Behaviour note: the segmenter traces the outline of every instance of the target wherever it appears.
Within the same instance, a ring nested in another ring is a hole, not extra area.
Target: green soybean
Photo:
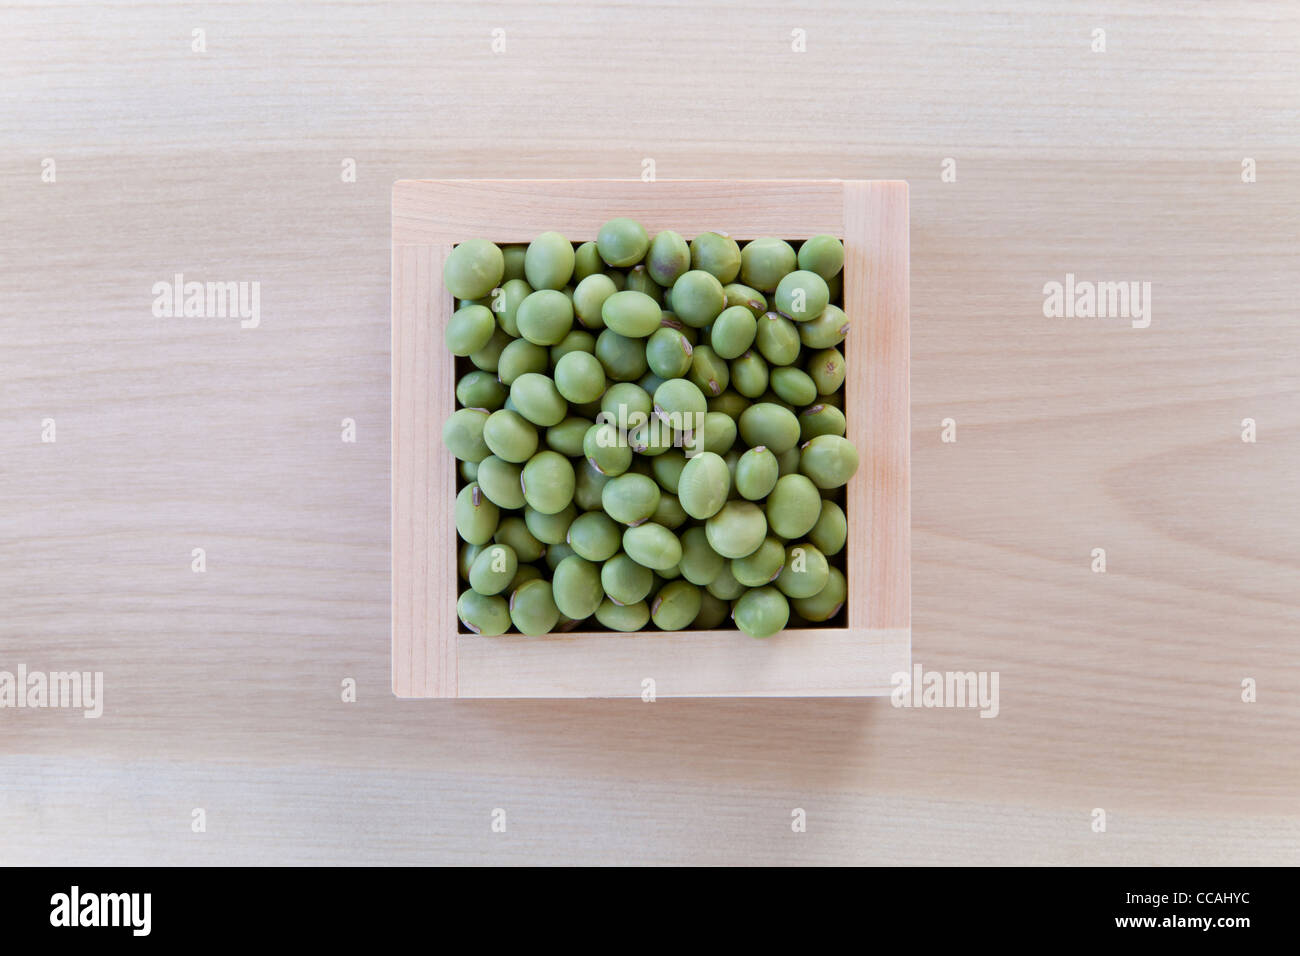
[[[610,600],[621,605],[628,605],[642,601],[649,594],[654,582],[654,575],[651,569],[638,563],[625,553],[619,552],[603,564],[601,570],[601,580],[603,589]]]
[[[751,406],[742,413],[738,424],[740,436],[751,448],[761,444],[778,456],[797,445],[800,431],[798,418],[786,408],[769,402],[760,402]]]
[[[759,291],[743,284],[734,282],[724,285],[725,306],[729,308],[739,306],[745,307],[757,319],[768,311],[768,303],[766,297]]]
[[[482,461],[479,465],[476,479],[484,495],[500,508],[515,510],[523,508],[526,504],[521,485],[522,470],[519,464],[512,463],[493,455]]]
[[[604,329],[597,338],[596,347],[596,356],[603,366],[608,377],[616,382],[632,382],[644,375],[648,368],[643,340],[624,336],[611,329]]]
[[[644,601],[624,604],[619,604],[607,599],[600,604],[596,611],[596,618],[602,625],[616,631],[631,632],[643,629],[650,620],[650,610]]]
[[[849,327],[848,317],[838,306],[828,305],[819,316],[799,324],[798,329],[801,342],[806,348],[821,349],[834,347],[846,338]]]
[[[525,500],[530,507],[544,514],[555,514],[562,511],[572,502],[576,480],[574,469],[567,458],[553,451],[546,450],[537,453],[523,466],[521,478]]]
[[[676,495],[679,491],[680,476],[686,465],[688,460],[683,452],[679,449],[672,449],[662,455],[658,456],[653,459],[651,471],[654,479],[664,491]]]
[[[685,580],[675,580],[665,585],[656,595],[650,606],[651,619],[659,629],[671,631],[682,630],[688,627],[698,615],[702,606],[701,588]]]
[[[740,281],[764,293],[774,292],[782,277],[795,269],[796,255],[792,247],[783,240],[768,237],[753,240],[745,245],[741,252]]]
[[[754,552],[767,536],[768,522],[763,511],[751,502],[731,500],[727,502],[720,510],[707,519],[705,527],[708,541],[711,547],[722,556],[728,558],[743,558]]]
[[[576,470],[576,481],[574,495],[575,504],[584,511],[595,511],[602,509],[602,492],[604,484],[609,480],[608,476],[601,474],[588,460],[583,460]]]
[[[500,357],[506,347],[513,339],[506,333],[499,328],[494,327],[493,333],[486,345],[468,356],[472,364],[479,370],[494,372],[498,370]]]
[[[671,230],[665,230],[657,233],[646,255],[645,264],[648,272],[655,282],[664,287],[671,287],[681,275],[691,268],[691,252],[686,242],[680,234]]]
[[[656,416],[635,426],[628,431],[628,441],[634,452],[648,457],[662,454],[674,447],[675,435],[672,426]]]
[[[731,560],[731,571],[738,582],[747,587],[761,587],[774,581],[782,570],[785,560],[785,548],[777,538],[768,536],[755,551],[745,557]]]
[[[468,630],[482,636],[494,637],[504,634],[511,625],[511,616],[506,599],[499,596],[486,596],[474,590],[467,590],[460,595],[457,602],[457,615]]]
[[[730,383],[730,372],[727,362],[720,357],[709,346],[701,345],[694,348],[692,359],[692,366],[686,377],[699,388],[706,397],[713,397],[722,394]]]
[[[724,414],[735,421],[750,404],[743,396],[733,390],[725,390],[718,395],[709,397],[708,411]]]
[[[634,291],[643,294],[653,300],[657,306],[662,306],[663,301],[664,289],[656,283],[647,271],[644,265],[638,264],[628,271],[626,279],[626,290]]]
[[[740,597],[735,606],[733,616],[738,628],[749,636],[757,638],[767,638],[777,633],[785,627],[789,618],[790,607],[786,597],[777,588],[769,586],[750,590]]]
[[[628,218],[616,218],[605,223],[599,230],[596,241],[601,258],[610,265],[621,268],[631,266],[641,261],[649,247],[649,240],[645,229],[640,223]]]
[[[685,335],[670,326],[661,326],[650,335],[645,347],[645,357],[650,370],[656,375],[665,380],[684,376],[692,366],[693,347]]]
[[[495,595],[506,589],[514,578],[518,568],[518,561],[514,550],[507,545],[492,544],[485,547],[475,560],[470,571],[469,582],[472,589],[484,595]]]
[[[817,274],[824,280],[829,280],[841,272],[844,262],[844,248],[839,239],[831,235],[823,234],[811,238],[802,243],[798,251],[797,262],[799,269],[808,270]]]
[[[808,360],[807,371],[816,384],[819,394],[826,395],[836,392],[844,383],[846,375],[844,357],[836,348],[828,348],[814,353]]]
[[[707,592],[723,601],[733,601],[745,593],[745,587],[737,581],[731,570],[729,561],[727,561],[712,581],[706,587]]]
[[[497,529],[500,513],[499,508],[484,495],[476,482],[472,482],[464,487],[457,497],[454,513],[457,532],[463,540],[471,544],[483,545],[492,539]]]
[[[552,581],[553,598],[557,608],[563,615],[575,620],[585,619],[593,614],[606,596],[601,583],[599,566],[575,554],[564,558],[554,569]]]
[[[570,415],[565,417],[561,422],[546,429],[545,442],[548,448],[570,458],[576,458],[583,456],[583,444],[586,433],[593,423],[590,418]]]
[[[679,277],[672,287],[671,294],[672,311],[687,325],[701,329],[712,322],[723,310],[726,300],[722,285],[714,275],[702,270],[692,270]]]
[[[568,529],[578,513],[571,501],[557,512],[540,512],[530,504],[526,505],[523,516],[527,527],[534,537],[548,546],[548,557],[555,546],[566,544]]]
[[[800,425],[800,440],[806,442],[819,435],[844,435],[846,428],[846,418],[841,410],[831,405],[820,403],[804,409],[799,415]]]
[[[524,265],[526,253],[526,244],[510,244],[500,248],[503,254],[504,266],[503,280],[507,281],[524,278]]]
[[[526,250],[524,263],[525,279],[534,290],[561,290],[568,284],[573,275],[575,263],[575,252],[568,240],[559,232],[545,232],[532,241]]]
[[[519,561],[525,563],[539,560],[546,552],[546,546],[533,535],[522,516],[513,514],[501,519],[492,537],[494,543],[510,545],[515,551]]]
[[[550,289],[540,289],[527,297],[518,308],[516,320],[522,338],[541,346],[552,346],[562,341],[572,328],[574,314],[572,301],[562,292]]]
[[[845,485],[855,474],[859,465],[859,455],[854,445],[845,438],[834,435],[820,435],[807,442],[801,450],[800,469],[820,489],[833,489]]]
[[[683,577],[692,583],[702,586],[710,584],[718,575],[727,562],[726,558],[719,554],[709,545],[705,529],[699,525],[687,529],[681,536],[682,557],[678,565]]]
[[[583,452],[588,462],[603,475],[613,477],[621,475],[631,466],[633,458],[632,448],[625,437],[619,431],[616,425],[608,422],[593,424],[587,431],[583,441]]]
[[[458,573],[461,578],[468,581],[471,567],[478,554],[482,552],[484,545],[475,545],[462,541],[458,549],[457,561],[458,565]]]
[[[818,521],[821,509],[821,496],[816,486],[806,476],[794,474],[781,477],[766,500],[765,512],[767,521],[773,532],[783,538],[790,540],[804,537]]]
[[[553,630],[558,621],[559,611],[554,600],[551,582],[539,578],[524,583],[512,592],[509,601],[509,609],[512,622],[521,634],[529,636],[540,636]]]
[[[660,328],[662,313],[659,303],[645,293],[632,290],[616,292],[605,300],[602,307],[602,318],[606,327],[627,338],[638,339],[647,337]]]
[[[656,390],[653,397],[653,408],[655,415],[675,429],[680,430],[692,429],[701,423],[708,406],[705,397],[697,385],[686,379],[676,378],[664,382]]]
[[[701,608],[691,625],[692,629],[710,630],[716,628],[725,622],[729,613],[729,606],[728,602],[721,600],[705,589],[701,594]]]
[[[604,394],[606,387],[606,377],[603,367],[592,353],[581,351],[573,351],[563,356],[555,363],[554,380],[557,389],[567,401],[575,403],[584,403],[598,400]]]
[[[601,258],[595,241],[588,241],[579,245],[575,252],[574,270],[572,279],[579,284],[586,278],[594,274],[602,273],[607,266]]]
[[[842,508],[835,502],[823,499],[818,520],[808,534],[809,540],[825,555],[834,555],[839,553],[847,542],[847,518]]]
[[[538,433],[534,425],[517,412],[509,409],[501,409],[489,415],[483,427],[483,436],[490,453],[506,462],[517,463],[525,462],[535,454],[539,443]]]
[[[695,452],[708,451],[724,456],[734,445],[737,435],[737,427],[734,419],[724,413],[711,411],[706,412],[702,431]]]
[[[737,305],[724,309],[711,326],[710,339],[711,348],[723,359],[735,359],[748,350],[754,342],[757,330],[757,319],[749,308]]]
[[[502,384],[510,387],[518,377],[527,373],[543,373],[548,368],[549,354],[546,348],[521,338],[513,341],[502,351],[498,365],[498,377]]]
[[[454,457],[460,460],[477,463],[492,453],[484,438],[485,425],[490,416],[484,408],[462,408],[452,413],[443,426],[442,435],[444,444]]]
[[[653,409],[653,401],[651,395],[638,385],[629,381],[611,385],[601,400],[601,413],[605,415],[609,421],[616,423],[621,427],[628,427],[632,422],[633,416],[639,415],[641,419],[648,417]]]
[[[468,356],[487,346],[497,328],[497,324],[492,312],[482,305],[469,305],[459,309],[450,317],[444,330],[444,339],[447,349],[453,354],[459,356]]]
[[[491,411],[501,408],[508,394],[506,387],[493,375],[485,371],[476,370],[461,377],[457,384],[456,391],[457,400],[465,408],[479,408]]]
[[[610,479],[603,487],[601,501],[604,510],[613,519],[627,525],[635,525],[645,521],[655,512],[661,492],[657,484],[650,477],[635,473],[627,473]]]
[[[566,415],[568,406],[552,379],[538,372],[527,372],[515,378],[511,385],[510,397],[518,413],[533,423],[545,427],[559,423]]]
[[[723,284],[732,282],[740,272],[741,264],[741,251],[735,240],[727,236],[714,232],[706,232],[693,239],[690,245],[692,269],[705,271],[713,275]]]
[[[801,343],[797,329],[791,320],[776,312],[768,312],[759,320],[755,338],[755,345],[766,360],[773,365],[784,366],[793,364],[800,357]]]
[[[762,500],[772,491],[779,477],[779,466],[775,454],[765,446],[761,444],[751,448],[742,455],[737,463],[735,483],[738,491],[743,498],[753,501]]]
[[[731,486],[730,474],[724,459],[713,452],[704,452],[691,458],[682,469],[678,482],[678,497],[684,511],[690,516],[697,519],[708,519],[718,513],[726,503]]]
[[[810,598],[819,593],[828,582],[830,567],[825,556],[819,549],[809,542],[792,543],[786,550],[783,568],[774,583],[790,599]]]
[[[500,289],[499,294],[494,294],[492,308],[498,327],[513,338],[518,338],[517,312],[524,300],[534,291],[522,278],[513,278],[507,280]]]
[[[608,515],[598,511],[591,511],[577,516],[569,526],[566,541],[578,556],[594,562],[604,562],[616,554],[621,544],[621,529]]]
[[[619,291],[612,279],[603,273],[595,273],[582,279],[575,288],[573,295],[573,308],[579,322],[588,329],[604,329],[603,309],[604,303]]]
[[[770,372],[768,364],[761,356],[752,350],[748,350],[730,363],[731,386],[738,394],[747,398],[758,398],[768,389]]]
[[[803,618],[812,622],[825,622],[837,615],[847,599],[847,582],[842,572],[832,565],[828,570],[827,584],[816,594],[807,598],[794,599],[792,603],[794,610]]]
[[[802,370],[791,366],[783,366],[772,369],[770,376],[770,387],[783,400],[794,406],[806,406],[814,403],[819,395],[816,384],[808,374]]]
[[[445,262],[443,271],[444,285],[451,294],[460,299],[479,299],[489,295],[502,280],[505,268],[505,259],[499,247],[486,239],[472,239],[461,243],[453,248]]]
[[[775,291],[774,298],[777,310],[783,315],[798,322],[806,321],[820,316],[829,304],[829,290],[824,279],[817,273],[805,270],[797,270],[786,275],[781,279]]]
[[[623,548],[625,553],[640,565],[655,570],[663,570],[675,567],[683,555],[680,541],[673,532],[661,525],[651,522],[646,522],[626,529],[623,534]]]

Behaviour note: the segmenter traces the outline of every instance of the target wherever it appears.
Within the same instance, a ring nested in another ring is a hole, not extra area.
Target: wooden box
[[[892,674],[910,670],[909,217],[907,183],[880,181],[420,181],[395,183],[392,216],[392,681],[399,697],[522,698],[640,697],[651,687],[656,697],[861,696],[889,694]],[[454,359],[443,346],[442,329],[455,304],[442,284],[442,265],[454,243],[476,237],[518,244],[553,229],[575,242],[593,240],[601,223],[619,215],[639,220],[651,235],[669,227],[688,237],[714,229],[744,240],[770,235],[795,241],[826,232],[841,237],[845,247],[843,303],[852,325],[845,342],[847,435],[861,451],[862,466],[846,488],[848,601],[845,627],[789,630],[764,641],[733,631],[559,633],[542,637],[459,634],[456,607],[455,461],[441,444],[441,425],[454,409]]]

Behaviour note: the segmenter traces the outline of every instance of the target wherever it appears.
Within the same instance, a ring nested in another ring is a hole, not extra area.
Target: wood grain
[[[574,241],[588,241],[613,213],[641,221],[650,234],[673,228],[688,236],[715,229],[741,239],[775,235],[797,240],[824,233],[843,235],[845,218],[844,185],[838,180],[761,181],[742,178],[738,180],[477,180],[405,181],[393,185],[393,240],[395,244],[454,242],[475,236],[490,237],[499,242],[527,242],[549,229],[560,232]]]
[[[1300,10],[1287,3],[1106,3],[1076,10],[1033,0],[1002,11],[935,0],[903,5],[828,0],[811,4],[674,4],[650,16],[641,4],[283,4],[39,6],[0,7],[0,572],[0,667],[104,670],[105,714],[0,709],[0,863],[640,862],[1174,864],[1300,862],[1300,597],[1300,332],[1294,307],[1300,232]],[[636,178],[650,156],[661,178],[906,179],[911,202],[913,658],[928,669],[1000,671],[1001,711],[995,720],[957,709],[895,709],[885,700],[403,701],[390,693],[391,197],[394,181],[417,178]],[[150,285],[181,270],[197,279],[261,280],[262,327],[150,315]],[[1066,274],[1153,282],[1153,325],[1043,318],[1042,286]],[[207,55],[190,53],[191,29],[207,28]],[[510,811],[509,833],[489,832],[495,807]],[[195,806],[209,808],[207,834],[189,830]],[[207,547],[207,574],[189,571],[193,547]],[[808,832],[790,832],[791,808],[808,810]],[[1090,571],[1092,548],[1107,548],[1108,573]],[[491,54],[491,29],[508,31],[507,53]],[[789,50],[794,27],[807,30],[808,53]],[[1107,30],[1107,53],[1088,49],[1093,28]],[[1108,810],[1107,833],[1090,829],[1093,807]],[[57,443],[39,441],[45,417],[57,419]],[[357,442],[340,442],[341,419],[356,420]],[[1244,417],[1258,421],[1257,442],[1240,441]],[[40,181],[42,159],[57,161],[57,183]],[[1258,682],[1257,703],[1241,702],[1242,679]],[[344,159],[356,160],[356,183],[339,179]],[[939,440],[950,416],[958,441]]]
[[[445,349],[441,335],[451,310],[451,299],[442,292],[442,269],[451,244],[393,247],[392,505],[392,648],[393,692],[400,697],[455,697],[457,693],[457,645],[454,626],[456,597],[453,503],[456,495],[454,462],[440,443],[441,426],[454,409],[454,360]]]
[[[844,346],[848,367],[859,371],[846,381],[847,435],[860,450],[863,464],[849,487],[860,491],[859,506],[847,512],[851,540],[862,543],[849,549],[849,578],[851,594],[859,598],[849,614],[851,627],[908,629],[911,623],[910,369],[910,304],[908,184],[851,182],[845,184],[845,301],[851,329]]]
[[[564,634],[538,639],[510,636],[495,639],[463,634],[459,642],[460,696],[496,698],[642,697],[673,698],[746,697],[866,697],[890,693],[892,674],[908,670],[908,630],[822,628],[786,630],[778,639],[756,642],[735,631]]]

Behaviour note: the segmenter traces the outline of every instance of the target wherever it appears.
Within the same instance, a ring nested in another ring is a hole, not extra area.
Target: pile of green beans
[[[773,237],[741,243],[713,231],[687,239],[668,229],[651,238],[639,222],[622,217],[603,224],[596,240],[576,245],[555,231],[511,247],[476,238],[454,246],[445,263],[444,284],[458,304],[445,329],[445,344],[458,358],[457,409],[443,426],[443,443],[459,461],[461,487],[454,506],[462,581],[457,615],[470,632],[494,637],[513,630],[535,637],[591,619],[613,631],[715,629],[730,619],[741,632],[764,639],[788,627],[833,622],[848,599],[842,554],[848,533],[842,491],[859,466],[858,450],[845,437],[843,342],[849,322],[840,305],[844,249],[836,237],[823,234],[795,244]]]

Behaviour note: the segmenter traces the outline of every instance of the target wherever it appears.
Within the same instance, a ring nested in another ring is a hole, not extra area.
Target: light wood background
[[[524,863],[1295,863],[1300,857],[1300,320],[1295,289],[1300,278],[1300,10],[1289,4],[1100,4],[1085,14],[1054,4],[790,4],[758,1],[730,6],[684,3],[72,5],[5,4],[0,20],[0,668],[104,670],[106,714],[0,710],[0,863]],[[930,669],[999,671],[1002,713],[893,709],[887,701],[399,702],[389,692],[389,194],[399,177],[637,177],[649,157],[662,177],[896,177],[911,180],[914,659]],[[1042,285],[1065,276],[1153,282],[1154,322],[1044,319]],[[262,327],[244,331],[232,320],[153,318],[151,286],[173,276],[261,283]],[[1092,548],[1107,549],[1108,573],[1090,572]],[[940,421],[956,419],[958,442],[940,443]],[[207,573],[190,572],[193,547],[207,549]],[[357,420],[356,444],[340,441],[341,419]],[[507,810],[508,832],[490,832],[493,808]],[[1242,679],[1258,681],[1258,702],[1240,701]],[[1245,417],[1258,421],[1257,443],[1239,440]],[[808,812],[807,833],[790,831],[794,807]],[[57,420],[57,443],[40,442],[45,417]],[[351,677],[360,697],[341,703],[339,682]],[[1244,157],[1255,159],[1258,182],[1240,181]],[[206,30],[206,53],[191,53],[192,29]],[[807,53],[791,51],[791,30],[806,30]],[[207,833],[190,831],[196,807],[207,810]],[[1106,833],[1090,829],[1095,807],[1108,811]],[[1091,52],[1093,28],[1106,30],[1106,53]],[[492,29],[505,29],[506,52],[491,53]],[[357,182],[340,181],[344,159],[356,160]],[[41,182],[44,159],[56,160],[57,182]]]

